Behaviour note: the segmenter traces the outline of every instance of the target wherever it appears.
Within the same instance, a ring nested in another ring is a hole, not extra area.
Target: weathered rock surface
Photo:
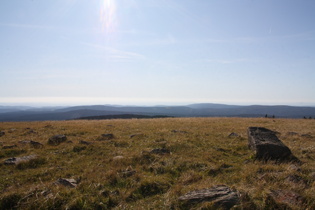
[[[66,141],[67,139],[68,138],[64,135],[56,135],[51,137],[50,137],[48,141],[49,146],[50,145],[54,145],[55,146],[60,144],[61,143]]]
[[[55,183],[55,184],[62,185],[66,187],[75,188],[77,185],[78,184],[76,180],[75,179],[71,179],[59,178]]]
[[[17,157],[13,157],[6,160],[4,162],[5,165],[16,165],[23,162],[27,162],[31,160],[35,159],[38,157],[35,155],[28,155],[30,156]]]
[[[112,134],[102,134],[101,136],[96,139],[100,141],[106,140],[109,140],[114,139],[114,135]]]
[[[289,209],[293,208],[296,209],[296,207],[301,207],[297,209],[303,209],[302,206],[305,200],[302,196],[295,192],[287,190],[272,190],[269,194],[267,199],[267,203],[268,202],[272,203],[272,206],[276,206],[280,208],[278,209]]]
[[[264,160],[291,161],[295,161],[299,162],[297,158],[293,156],[290,149],[279,140],[274,131],[261,127],[249,127],[248,130],[248,142],[249,148],[256,152],[256,159],[260,160]]]
[[[214,206],[220,207],[224,209],[229,209],[236,205],[240,202],[240,197],[238,192],[233,190],[228,187],[224,185],[219,185],[208,189],[203,189],[190,192],[180,197],[179,196],[179,201],[183,202],[185,206],[186,205],[189,206],[203,202],[213,202]]]

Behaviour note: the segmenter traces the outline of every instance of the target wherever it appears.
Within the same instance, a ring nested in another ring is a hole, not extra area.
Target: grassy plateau
[[[315,209],[315,120],[295,119],[237,118],[163,118],[165,119],[93,120],[29,122],[8,122],[0,123],[0,128],[5,134],[0,137],[0,209],[189,209],[177,199],[190,191],[211,187],[217,185],[226,185],[240,193],[241,202],[233,209]],[[260,126],[278,132],[279,139],[290,148],[293,154],[303,162],[299,165],[288,163],[262,162],[254,159],[254,153],[248,149],[247,127]],[[289,190],[297,193],[304,199],[299,206],[294,204],[283,206],[270,202],[268,194],[273,190]],[[5,160],[14,157],[22,157],[36,154],[36,159],[15,165],[5,165]],[[65,135],[67,140],[58,145],[48,145],[48,139],[55,135]],[[77,182],[76,188],[57,184],[58,178],[73,179]],[[204,202],[188,207],[192,209],[215,209],[210,203]],[[20,142],[36,141],[44,146],[36,146]],[[109,139],[102,138],[102,134],[114,134]],[[160,148],[156,153],[151,151]],[[228,136],[235,132],[236,136]],[[289,177],[298,177],[293,180]]]

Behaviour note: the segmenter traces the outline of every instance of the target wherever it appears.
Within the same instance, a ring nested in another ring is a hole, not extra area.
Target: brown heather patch
[[[267,198],[270,190],[290,190],[298,193],[305,198],[305,202],[301,209],[307,208],[311,209],[315,207],[315,182],[314,178],[315,166],[315,120],[248,118],[171,118],[169,119],[143,119],[121,120],[29,122],[14,122],[0,123],[0,130],[7,132],[0,139],[3,145],[15,145],[19,146],[11,149],[0,149],[0,209],[10,208],[27,209],[133,209],[179,209],[178,197],[190,191],[222,184],[227,185],[240,191],[242,202],[239,208],[248,209],[258,209],[273,208]],[[278,136],[304,164],[300,165],[294,165],[290,163],[276,164],[272,162],[263,163],[253,160],[253,153],[247,148],[247,129],[251,126],[261,126],[279,132]],[[31,163],[17,166],[8,166],[3,164],[5,159],[16,156],[23,156],[36,154],[39,158]],[[78,185],[75,189],[54,184],[58,178],[71,178],[78,181]],[[46,143],[52,135],[67,135],[67,141],[57,146],[51,146]],[[22,140],[39,142],[45,146],[42,148],[36,148],[18,142]],[[114,134],[114,139],[102,141],[96,139],[103,134]],[[149,151],[162,148],[171,152],[170,154],[154,154]],[[195,208],[211,208],[210,204],[204,203]],[[239,137],[228,137],[231,132],[237,133]],[[80,144],[81,140],[90,142],[91,144]],[[297,135],[289,134],[294,131]],[[142,134],[131,138],[135,134]]]

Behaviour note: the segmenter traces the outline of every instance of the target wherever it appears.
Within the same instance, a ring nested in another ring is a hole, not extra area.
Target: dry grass
[[[178,197],[189,191],[213,186],[219,184],[225,184],[240,191],[243,196],[242,204],[237,208],[244,209],[263,209],[270,208],[267,197],[270,190],[285,189],[294,191],[306,198],[302,209],[315,207],[315,183],[314,179],[315,165],[315,120],[220,118],[171,118],[169,119],[149,119],[82,121],[24,122],[0,123],[0,131],[5,131],[5,135],[0,138],[1,145],[11,145],[15,144],[19,147],[0,150],[0,209],[10,208],[27,209],[170,209],[178,209],[183,208],[178,202]],[[289,163],[277,164],[272,162],[264,163],[253,160],[253,153],[247,148],[247,129],[251,126],[260,126],[280,132],[279,137],[304,164],[300,166],[296,166]],[[33,154],[38,155],[38,159],[29,164],[17,166],[3,165],[4,160],[9,158]],[[80,182],[75,189],[53,184],[59,177],[66,178],[74,178]],[[49,137],[62,133],[67,136],[67,141],[57,146],[51,146],[47,144]],[[33,140],[43,144],[44,148],[34,148],[29,145],[18,144],[24,140]],[[156,148],[163,148],[170,151],[170,154],[153,154],[149,152]],[[103,134],[114,134],[114,139],[101,141],[97,140]],[[301,181],[296,183],[289,180],[288,176],[298,176]],[[232,132],[238,133],[240,137],[227,137]],[[80,144],[81,140],[91,142],[92,144]],[[206,203],[199,208],[208,208]],[[298,135],[287,134],[295,131]]]

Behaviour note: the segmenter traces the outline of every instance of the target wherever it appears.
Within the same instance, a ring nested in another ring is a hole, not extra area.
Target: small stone
[[[96,139],[100,141],[106,140],[110,140],[114,138],[114,135],[112,134],[102,134],[101,136]]]
[[[58,145],[61,143],[66,141],[67,139],[68,138],[64,135],[57,135],[50,137],[48,141],[48,144],[51,145],[57,146]]]
[[[89,145],[93,143],[87,141],[82,140],[79,142],[80,144]]]
[[[232,132],[231,135],[230,133],[228,137],[238,137],[240,136],[236,133]]]
[[[66,187],[75,188],[77,185],[77,181],[75,179],[71,179],[59,178],[55,183],[55,184],[62,185]]]
[[[44,145],[38,142],[30,140],[32,141],[29,142],[32,147],[36,149],[43,148],[44,146]]]
[[[37,132],[31,129],[31,130],[28,131],[27,134],[37,134]]]
[[[118,161],[124,159],[124,156],[115,156],[114,158],[113,156],[113,161]]]

